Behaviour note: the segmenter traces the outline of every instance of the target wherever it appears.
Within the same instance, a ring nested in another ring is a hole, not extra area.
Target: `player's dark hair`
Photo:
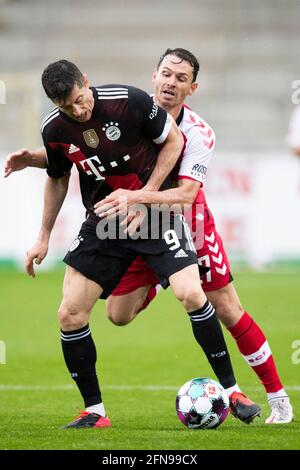
[[[81,88],[84,84],[84,79],[83,75],[76,65],[71,62],[67,60],[60,60],[49,64],[44,70],[42,76],[42,84],[46,94],[52,101],[55,100],[60,102],[66,100],[69,96],[73,88],[76,83]]]
[[[160,58],[157,67],[158,70],[164,58],[168,55],[174,55],[179,58],[188,62],[193,68],[193,82],[195,82],[200,68],[200,65],[198,60],[192,53],[185,49],[179,48],[172,49],[168,48],[163,54]]]

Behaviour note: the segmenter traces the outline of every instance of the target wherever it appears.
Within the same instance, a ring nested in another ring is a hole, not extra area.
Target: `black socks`
[[[95,367],[97,356],[95,345],[90,332],[89,325],[88,325],[80,329],[72,331],[61,331],[61,339],[63,352],[65,361],[72,378],[74,379],[80,391],[85,403],[85,407],[91,406],[102,402],[102,399]]]
[[[214,309],[210,302],[207,300],[203,307],[193,312],[188,313],[191,321],[194,335],[195,338],[202,348],[213,370],[219,381],[224,388],[228,388],[235,385],[236,381],[234,375],[229,354],[222,331],[221,326]]]

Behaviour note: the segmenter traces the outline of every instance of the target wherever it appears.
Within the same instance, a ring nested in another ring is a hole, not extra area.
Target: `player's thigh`
[[[122,295],[110,295],[106,302],[106,306],[108,318],[116,325],[125,325],[132,321],[135,317],[137,313],[140,309],[145,300],[151,286],[150,284],[138,288],[130,293]]]
[[[197,309],[203,306],[206,300],[206,296],[202,289],[199,274],[198,264],[193,264],[186,267],[173,274],[169,278],[169,282],[172,289],[176,297],[181,301],[182,301],[185,307],[188,311],[192,311]]]
[[[241,304],[233,282],[231,282],[224,287],[215,290],[206,292],[206,295],[208,299],[212,304],[216,310],[217,314],[219,318],[226,327],[231,327],[235,325],[240,319],[244,312],[244,310]]]
[[[82,312],[89,313],[100,296],[102,292],[101,286],[96,282],[89,279],[73,268],[67,265],[63,285],[63,297],[60,309],[64,309],[73,313],[78,313]]]

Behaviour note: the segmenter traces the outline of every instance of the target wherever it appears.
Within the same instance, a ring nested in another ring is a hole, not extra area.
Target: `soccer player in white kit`
[[[185,98],[195,92],[197,88],[196,79],[198,67],[197,59],[188,51],[181,49],[168,49],[160,59],[153,77],[156,102],[173,116],[185,137],[185,147],[180,160],[172,173],[174,179],[178,179],[179,187],[159,192],[138,191],[130,192],[121,190],[107,198],[106,204],[117,204],[117,197],[126,194],[131,203],[194,204],[189,214],[191,232],[199,235],[203,228],[199,220],[204,222],[204,237],[196,236],[198,263],[211,269],[202,277],[202,287],[208,298],[215,308],[220,319],[234,338],[243,357],[259,378],[265,389],[272,412],[265,422],[269,424],[289,423],[293,418],[293,411],[287,394],[280,380],[271,350],[263,332],[251,316],[243,309],[234,286],[229,263],[221,238],[216,229],[213,216],[207,204],[203,189],[208,167],[215,145],[215,134],[211,127],[196,113],[184,105]],[[144,269],[141,260],[136,260],[108,300],[108,310],[111,320],[116,324],[126,324],[156,296],[157,288],[148,269]],[[231,396],[231,409],[234,414],[234,407],[242,404],[249,405],[251,401],[238,391]],[[298,120],[298,141],[300,155],[300,106],[294,118]],[[103,209],[104,199],[96,212],[100,214]],[[126,301],[126,294],[131,304],[131,309]]]

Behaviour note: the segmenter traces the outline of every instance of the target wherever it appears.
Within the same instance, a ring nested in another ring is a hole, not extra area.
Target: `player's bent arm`
[[[182,134],[174,120],[173,122],[168,135],[163,146],[158,155],[156,164],[154,169],[147,183],[144,188],[146,190],[151,190],[155,191],[159,189],[175,165],[179,157],[182,150],[184,144],[184,140]]]
[[[165,204],[169,206],[173,204],[178,204],[182,206],[193,203],[196,197],[201,185],[202,184],[198,181],[187,179],[181,179],[177,188],[168,189],[164,191],[145,191],[142,189],[136,192],[139,192],[138,199],[139,199],[138,203],[145,204]]]
[[[29,151],[24,148],[12,153],[7,156],[4,167],[4,177],[8,177],[12,173],[16,171],[20,171],[28,167],[47,168],[47,164],[46,149],[42,146],[35,150]]]
[[[178,160],[184,144],[184,140],[182,134],[172,117],[172,124],[164,145],[158,155],[156,164],[152,173],[147,183],[142,190],[146,191],[157,191],[170,173]],[[118,189],[109,195],[104,199],[95,204],[95,213],[100,217],[107,217],[118,214],[121,212],[126,212],[128,206],[135,202],[130,202],[131,193],[135,193],[139,191],[127,191],[122,189]],[[134,194],[132,198],[136,198]]]
[[[162,191],[148,191],[143,189],[135,191],[131,191],[132,195],[128,195],[128,197],[132,197],[130,204],[163,204],[170,205],[177,204],[182,206],[189,205],[193,203],[196,197],[201,185],[201,183],[195,180],[183,178],[179,180],[179,187],[174,188]]]
[[[100,217],[114,215],[116,212],[116,206],[120,212],[127,212],[129,206],[137,204],[151,205],[152,204],[162,204],[170,206],[174,205],[181,206],[191,205],[194,201],[200,188],[201,183],[195,180],[183,178],[179,180],[179,187],[174,188],[162,191],[150,191],[144,188],[140,190],[132,190],[118,189],[94,206],[96,215]]]
[[[70,174],[70,172],[61,178],[55,179],[48,177],[46,181],[44,195],[44,205],[41,228],[37,240],[31,249],[27,252],[26,265],[26,270],[29,276],[35,277],[33,263],[35,260],[35,264],[40,264],[46,256],[48,251],[49,240],[53,227],[67,193]]]
[[[179,180],[179,187],[163,191],[146,191],[142,190],[134,191],[128,191],[128,199],[132,198],[133,210],[136,204],[145,204],[147,205],[156,204],[173,207],[176,212],[180,206],[184,211],[189,209],[189,207],[195,200],[201,185],[200,182],[190,179],[184,179]],[[134,234],[140,225],[143,219],[143,214],[136,215],[134,209],[133,213],[129,213],[125,220],[121,223],[125,228],[125,233]]]

